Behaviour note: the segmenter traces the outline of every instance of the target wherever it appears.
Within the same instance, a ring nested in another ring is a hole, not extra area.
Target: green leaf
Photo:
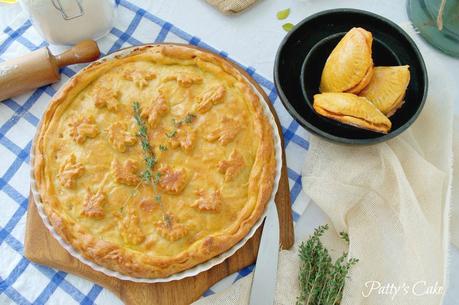
[[[148,168],[152,169],[155,165],[156,163],[156,159],[152,156],[147,156],[149,157],[145,157],[145,161]]]
[[[278,20],[283,20],[287,18],[289,16],[290,12],[290,8],[289,8],[282,10],[277,13],[276,15]]]
[[[154,184],[158,184],[160,180],[161,176],[161,173],[160,172],[156,172],[153,178],[153,180]]]
[[[134,102],[133,105],[134,114],[135,113],[140,113],[140,104],[138,102]]]
[[[194,114],[188,113],[185,118],[184,121],[185,123],[189,124],[193,122],[193,120],[197,117]]]
[[[167,133],[166,134],[167,137],[170,138],[174,137],[176,135],[177,131],[175,130],[173,130]]]
[[[171,227],[172,223],[172,220],[169,214],[164,214],[163,217],[163,219],[167,226]]]
[[[162,144],[160,144],[159,147],[160,151],[164,152],[168,150],[167,146],[166,146]]]
[[[174,118],[173,117],[172,122],[175,127],[180,127],[182,125],[182,121],[178,121]]]
[[[139,129],[139,134],[142,136],[146,136],[147,134],[147,129],[143,124]]]
[[[341,238],[342,239],[347,242],[349,243],[349,237],[348,233],[344,232],[340,232],[339,234]]]
[[[142,180],[148,183],[149,181],[150,183],[151,177],[151,173],[147,168],[141,175]]]
[[[142,141],[141,144],[143,150],[146,151],[150,150],[151,147],[149,143],[144,141]]]
[[[282,25],[282,28],[286,31],[288,32],[289,31],[293,29],[294,25],[295,24],[290,23],[286,23]]]

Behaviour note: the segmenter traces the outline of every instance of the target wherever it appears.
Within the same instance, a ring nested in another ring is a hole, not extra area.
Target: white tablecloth
[[[284,21],[278,21],[275,16],[276,12],[285,8],[291,8],[291,14],[287,21],[294,23],[313,13],[326,9],[342,7],[349,7],[369,10],[389,18],[396,22],[404,22],[408,20],[405,1],[395,0],[350,0],[346,1],[338,0],[276,0],[260,0],[253,8],[241,15],[235,16],[222,16],[219,12],[208,6],[204,0],[130,0],[154,14],[193,34],[202,38],[209,44],[216,48],[228,51],[241,62],[255,67],[259,73],[271,78],[275,54],[279,43],[285,34],[281,26]],[[450,285],[444,305],[456,305],[459,299],[459,250],[452,245],[450,272]],[[19,5],[10,5],[0,4],[0,30],[6,27],[20,11]],[[314,204],[310,204],[307,209],[308,217],[311,221],[310,228],[322,223],[323,215]],[[448,65],[449,69],[445,74],[450,73],[457,76],[459,69],[459,60],[440,54],[440,59]],[[115,305],[121,303],[116,297],[107,292],[97,298],[97,303]],[[455,111],[459,114],[459,95],[456,99]],[[218,285],[212,291],[218,291],[220,287]],[[0,303],[4,300],[0,294]]]

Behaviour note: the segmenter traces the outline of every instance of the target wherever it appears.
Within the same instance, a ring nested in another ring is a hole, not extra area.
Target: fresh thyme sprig
[[[141,177],[143,182],[148,184],[152,183],[156,201],[160,202],[161,197],[157,193],[157,189],[156,187],[159,182],[161,174],[158,172],[153,173],[153,169],[156,164],[156,158],[154,154],[153,150],[149,142],[148,135],[148,131],[146,123],[142,120],[141,115],[141,105],[137,102],[133,102],[134,117],[138,126],[138,131],[137,135],[140,139],[142,148],[145,156],[144,159],[146,165],[146,169],[142,172]]]
[[[193,122],[196,117],[197,116],[191,113],[188,113],[183,119],[178,121],[174,119],[172,120],[175,127],[179,127],[183,125],[184,124],[189,124]]]
[[[176,136],[177,132],[177,128],[178,128],[185,124],[191,124],[195,119],[196,117],[197,116],[191,113],[189,113],[181,120],[177,121],[176,119],[172,119],[172,123],[174,127],[175,128],[168,132],[167,131],[166,135],[168,138],[172,138]]]
[[[138,126],[138,133],[137,135],[140,139],[142,148],[145,156],[144,159],[146,165],[146,169],[142,172],[141,177],[143,182],[147,184],[151,183],[153,188],[155,201],[159,203],[163,216],[165,223],[170,227],[172,223],[170,216],[166,213],[163,205],[161,199],[161,195],[158,193],[157,186],[159,183],[161,176],[160,172],[153,172],[154,167],[156,164],[156,158],[154,154],[153,149],[149,142],[148,135],[148,131],[146,123],[142,120],[141,115],[141,107],[138,102],[134,102],[133,105],[134,117],[136,122]],[[161,144],[158,148],[162,151],[166,151],[167,147]]]
[[[169,138],[171,138],[175,136],[177,132],[177,130],[175,129],[171,131],[166,133],[166,136]]]
[[[122,205],[121,206],[119,211],[121,212],[119,213],[123,213],[124,209],[124,208],[131,199],[133,197],[137,195],[138,193],[138,189],[142,183],[142,181],[141,180],[136,186],[133,191],[131,191],[129,195]]]
[[[328,251],[321,242],[320,237],[329,229],[328,225],[323,225],[315,229],[314,233],[307,241],[302,243],[299,249],[300,267],[299,274],[300,294],[297,298],[296,305],[338,305],[341,301],[344,286],[347,275],[351,267],[357,263],[358,259],[352,258],[348,259],[348,255],[346,252],[333,263]],[[347,233],[341,232],[340,235],[343,240],[350,241]]]
[[[142,148],[145,156],[144,159],[146,165],[146,169],[144,171],[141,175],[142,180],[147,183],[151,182],[152,175],[152,171],[156,163],[156,159],[151,146],[149,142],[148,135],[148,131],[147,127],[145,123],[141,117],[141,107],[138,102],[134,102],[133,105],[134,117],[136,122],[138,126],[138,131],[137,135],[140,139]]]
[[[192,123],[195,119],[196,117],[197,116],[191,113],[188,113],[185,117],[183,121],[185,121],[183,122],[188,124]]]
[[[339,234],[341,238],[342,239],[349,243],[349,237],[348,233],[344,232],[340,232]]]

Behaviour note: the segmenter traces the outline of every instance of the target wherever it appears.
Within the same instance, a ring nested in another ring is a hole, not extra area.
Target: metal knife
[[[274,299],[276,287],[277,279],[278,256],[279,252],[279,222],[277,210],[275,203],[273,201],[268,207],[267,215],[265,220],[260,243],[254,274],[251,290],[249,305],[270,305],[274,303]]]

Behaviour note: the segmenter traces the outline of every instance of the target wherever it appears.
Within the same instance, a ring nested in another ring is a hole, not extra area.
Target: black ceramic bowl
[[[428,79],[424,61],[418,49],[412,40],[402,29],[392,22],[382,17],[366,11],[351,9],[336,9],[320,12],[305,19],[297,25],[287,35],[282,42],[277,53],[274,69],[274,80],[280,99],[291,115],[304,127],[309,131],[332,141],[349,144],[375,144],[392,138],[404,131],[413,123],[422,110],[427,94]],[[373,59],[375,66],[390,65],[409,65],[411,77],[403,105],[390,119],[392,123],[392,128],[388,135],[365,130],[331,120],[317,114],[312,107],[313,95],[319,93],[320,77],[327,58],[340,39],[353,27],[361,27],[373,33]]]

